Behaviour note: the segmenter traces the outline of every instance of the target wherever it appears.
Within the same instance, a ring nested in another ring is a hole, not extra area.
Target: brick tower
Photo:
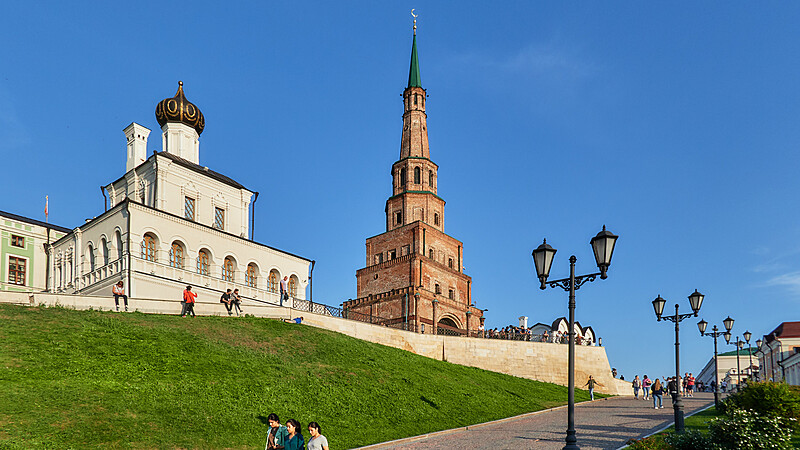
[[[444,200],[437,195],[437,166],[430,158],[426,120],[426,91],[421,84],[416,42],[416,27],[415,23],[408,85],[403,94],[403,127],[399,160],[392,165],[393,192],[385,204],[386,232],[366,239],[366,267],[357,271],[357,298],[343,303],[344,309],[371,316],[386,324],[423,333],[462,334],[476,331],[483,322],[483,311],[474,307],[471,298],[471,278],[463,273],[463,244],[445,233]]]

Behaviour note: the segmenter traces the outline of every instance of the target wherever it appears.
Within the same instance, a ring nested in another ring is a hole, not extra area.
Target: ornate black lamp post
[[[680,383],[679,323],[683,320],[693,316],[696,318],[703,302],[704,296],[696,290],[688,297],[693,313],[689,314],[679,314],[679,305],[675,303],[675,315],[671,316],[661,316],[667,301],[659,296],[652,302],[656,316],[658,321],[664,320],[668,320],[675,323],[675,344],[676,374],[675,378],[676,394],[675,401],[673,402],[676,433],[684,433],[684,418],[683,403],[681,398]]]
[[[756,342],[757,352],[761,353],[764,357],[765,355],[761,349],[762,343],[764,342],[760,339],[757,339]],[[759,360],[759,370],[757,373],[756,377],[756,381],[760,381],[760,370],[762,366],[762,365]],[[766,358],[765,361],[766,363]]]
[[[705,333],[708,323],[702,319],[698,324],[698,326],[701,336],[706,336],[713,337],[714,341],[714,360],[715,364],[714,381],[714,397],[715,407],[718,407],[719,403],[720,387],[720,381],[718,377],[718,355],[717,338],[725,333],[719,330],[715,324],[713,327],[711,333]],[[734,320],[728,317],[722,322],[728,333],[733,326]]]
[[[752,353],[750,344],[750,340],[753,334],[748,331],[744,331],[746,332],[742,334],[748,346],[749,363],[748,374],[748,382],[753,376]]]
[[[731,333],[727,331],[724,335],[727,344],[731,345],[735,345],[736,349],[737,373],[737,385],[736,390],[739,391],[741,383],[740,370],[740,362],[739,358],[740,350],[743,346],[744,342],[739,340],[738,334],[734,343],[730,342],[731,337]]]
[[[570,276],[559,280],[547,281],[556,250],[546,243],[546,240],[532,252],[536,272],[541,283],[540,289],[545,290],[548,284],[551,288],[560,287],[569,293],[569,334],[568,379],[568,423],[565,450],[579,449],[577,442],[574,417],[575,359],[575,336],[574,327],[575,293],[584,283],[594,281],[598,276],[602,279],[606,279],[614,249],[618,236],[606,231],[604,225],[602,230],[590,241],[600,273],[575,276],[575,265],[577,258],[573,255],[569,258],[570,264]]]

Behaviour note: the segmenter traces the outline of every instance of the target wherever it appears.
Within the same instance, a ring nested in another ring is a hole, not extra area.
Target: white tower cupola
[[[147,140],[151,130],[143,126],[136,123],[132,123],[123,129],[127,142],[127,155],[126,172],[130,171],[142,163],[147,159]]]
[[[163,151],[167,152],[199,165],[199,136],[202,132],[205,124],[203,115],[197,106],[187,100],[183,91],[183,84],[181,80],[175,97],[162,100],[157,106],[155,111],[157,120],[162,129],[162,137]]]

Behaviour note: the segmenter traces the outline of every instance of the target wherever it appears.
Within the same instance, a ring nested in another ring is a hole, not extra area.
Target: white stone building
[[[56,241],[52,246],[49,259],[50,286],[57,292],[110,295],[112,285],[122,280],[130,297],[180,300],[182,291],[189,284],[201,296],[219,296],[228,288],[238,288],[242,297],[279,304],[279,281],[285,276],[289,277],[289,290],[292,297],[305,300],[311,260],[250,240],[251,207],[259,195],[229,178],[199,164],[199,137],[204,127],[204,118],[198,108],[185,99],[181,82],[176,96],[161,101],[156,108],[156,116],[162,131],[162,150],[147,157],[147,141],[151,130],[134,122],[123,130],[127,140],[126,174],[102,188],[108,204],[106,211]]]
[[[798,380],[794,377],[798,358],[793,356],[800,351],[800,321],[783,322],[770,333],[764,336],[756,354],[758,354],[760,371],[759,375],[761,380],[786,381],[791,384],[798,384]]]

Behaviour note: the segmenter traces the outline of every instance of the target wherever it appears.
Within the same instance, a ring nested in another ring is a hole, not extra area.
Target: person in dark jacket
[[[653,397],[654,409],[663,408],[663,397],[664,389],[660,379],[656,378],[652,386],[651,393],[652,399]]]
[[[288,432],[287,438],[284,445],[285,450],[304,450],[305,443],[301,427],[298,421],[294,419],[289,419],[286,423],[286,428]]]

